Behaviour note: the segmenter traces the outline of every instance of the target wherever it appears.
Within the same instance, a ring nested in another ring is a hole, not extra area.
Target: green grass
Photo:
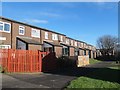
[[[120,67],[116,66],[115,67],[103,68],[90,68],[92,72],[89,72],[89,73],[79,77],[76,79],[70,82],[70,84],[66,87],[69,88],[120,88],[119,73],[120,75]]]
[[[2,72],[2,67],[0,65],[0,72]]]
[[[91,59],[90,57],[89,62],[90,64],[94,64],[100,62],[102,62],[96,59]]]
[[[82,76],[77,79],[72,81],[69,86],[66,87],[68,88],[116,88],[120,87],[120,84],[107,81],[99,80],[86,77]]]
[[[120,66],[115,66],[117,67],[108,67],[111,69],[115,69],[120,70]]]

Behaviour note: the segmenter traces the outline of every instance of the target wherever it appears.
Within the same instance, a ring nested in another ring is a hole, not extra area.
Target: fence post
[[[10,54],[11,54],[10,49],[8,49],[8,59],[7,59],[7,65],[6,66],[8,66],[6,67],[8,72],[10,72]],[[8,67],[8,68],[7,68]]]
[[[32,51],[30,51],[30,67],[32,73]]]
[[[39,69],[41,73],[42,71],[42,58],[40,50],[39,52]]]

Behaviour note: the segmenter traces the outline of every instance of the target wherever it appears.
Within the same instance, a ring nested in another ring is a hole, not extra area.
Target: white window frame
[[[73,46],[73,40],[71,40],[71,46]]]
[[[56,34],[52,34],[52,40],[58,40],[58,35]]]
[[[59,35],[55,34],[55,40],[58,40],[58,36]]]
[[[0,30],[0,32],[3,32],[10,33],[11,31],[11,24],[7,22],[4,22],[0,21],[2,24],[3,22],[3,30]],[[9,26],[9,31],[5,31],[4,27],[5,29],[5,24],[8,24],[10,27]]]
[[[77,46],[77,42],[75,42],[75,46]]]
[[[5,31],[4,30],[4,22],[0,21],[0,23],[3,23],[1,24],[0,25],[2,25],[3,27],[2,31],[1,29],[0,32],[1,32]]]
[[[19,26],[19,35],[24,35],[25,33],[25,27],[23,26]],[[23,30],[23,33],[20,32],[20,30]]]
[[[78,43],[78,47],[81,47],[81,43],[79,41]]]
[[[66,39],[66,44],[69,44],[69,39]]]
[[[2,40],[6,40],[6,37],[1,37],[0,35],[0,42]]]
[[[60,39],[60,41],[63,41],[63,36],[61,36]]]
[[[49,35],[48,37],[48,32],[45,32],[45,39],[48,39]]]
[[[0,49],[10,49],[11,47],[11,45],[0,45]],[[6,48],[1,48],[4,47]]]
[[[54,40],[54,34],[52,34],[52,40]]]
[[[37,38],[41,38],[40,37],[40,30],[32,28],[31,31],[31,37]],[[37,34],[37,36],[33,34],[33,29],[35,31],[39,31],[39,33],[35,33],[38,34],[39,34],[38,36]]]

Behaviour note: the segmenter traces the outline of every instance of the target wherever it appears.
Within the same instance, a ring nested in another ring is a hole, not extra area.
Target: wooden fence
[[[31,50],[21,50],[5,49],[0,49],[0,63],[2,67],[2,68],[8,72],[41,72],[42,70],[42,58],[48,54],[48,52],[33,51]]]

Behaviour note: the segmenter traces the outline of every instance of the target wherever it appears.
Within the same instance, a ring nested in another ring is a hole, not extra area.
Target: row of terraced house
[[[0,48],[7,48],[16,49],[33,50],[37,50],[44,51],[55,52],[57,57],[66,56],[74,56],[89,55],[90,58],[96,58],[96,48],[92,45],[88,44],[85,42],[78,40],[76,40],[66,36],[66,35],[53,31],[46,29],[35,26],[21,22],[10,19],[4,17],[0,17]]]

